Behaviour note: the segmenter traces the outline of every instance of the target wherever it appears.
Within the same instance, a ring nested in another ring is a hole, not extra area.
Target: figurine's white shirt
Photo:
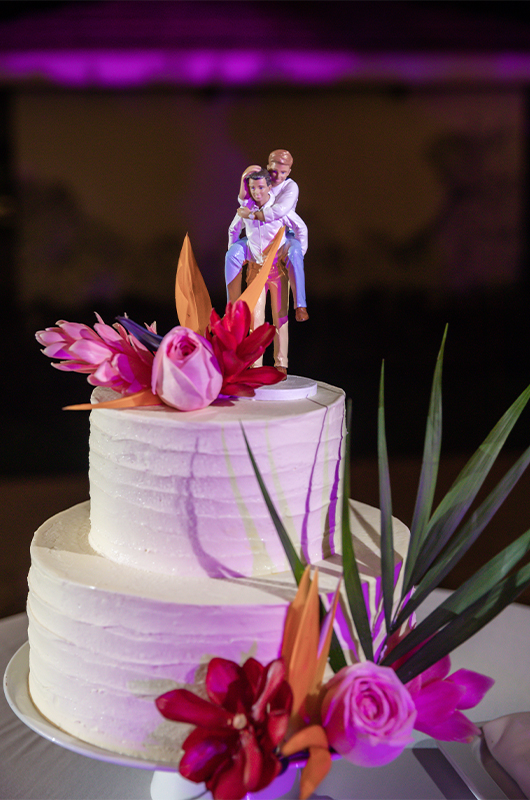
[[[238,240],[241,229],[245,227],[248,245],[254,261],[260,265],[265,259],[263,252],[282,226],[293,229],[296,237],[300,242],[303,254],[307,251],[307,226],[296,213],[293,211],[269,222],[262,222],[258,220],[244,219],[236,214],[229,228],[229,247]],[[266,217],[266,211],[270,211],[271,207],[276,203],[276,197],[271,193],[269,199],[261,209]],[[250,199],[240,204],[252,211],[260,210],[254,200]],[[286,238],[284,233],[280,246],[284,243]]]
[[[275,222],[289,218],[293,222],[281,222],[294,230],[296,238],[299,239],[302,247],[303,255],[305,255],[308,245],[308,236],[307,227],[299,215],[295,211],[299,195],[299,190],[298,185],[292,178],[288,178],[276,187],[271,187],[270,191],[274,199],[272,203],[267,203],[262,209],[266,223]],[[249,206],[249,200],[242,200],[238,197],[239,206]],[[229,246],[234,241],[229,238]]]
[[[276,187],[270,187],[275,198],[273,205],[264,210],[265,221],[268,222],[279,219],[295,211],[299,193],[298,184],[293,180],[288,178]]]

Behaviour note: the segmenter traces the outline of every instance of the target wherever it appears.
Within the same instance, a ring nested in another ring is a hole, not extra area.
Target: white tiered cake
[[[332,594],[341,572],[340,546],[340,464],[344,434],[344,393],[339,389],[321,383],[313,398],[281,402],[241,398],[218,402],[197,412],[179,412],[169,408],[95,409],[91,416],[90,463],[91,502],[69,509],[46,522],[35,534],[29,583],[30,693],[38,709],[54,724],[85,741],[122,753],[175,763],[188,727],[162,719],[153,700],[160,694],[178,686],[198,689],[207,662],[216,655],[240,662],[252,655],[265,664],[278,656],[286,610],[295,593],[295,584],[254,474],[242,433],[242,425],[273,501],[301,558],[320,566],[320,590]],[[361,504],[351,504],[350,518],[361,575],[374,609],[379,604],[379,512]],[[404,557],[408,531],[396,521],[394,533],[396,560]],[[342,614],[341,638],[347,642],[352,630]],[[97,399],[104,399],[104,390],[96,390]]]

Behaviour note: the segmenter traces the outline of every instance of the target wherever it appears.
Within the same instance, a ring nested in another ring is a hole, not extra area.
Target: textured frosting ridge
[[[335,552],[333,535],[340,518],[339,502],[340,460],[343,444],[344,392],[334,387],[319,383],[315,397],[287,402],[244,399],[220,401],[197,412],[181,412],[165,407],[119,410],[98,408],[91,413],[90,457],[91,528],[90,542],[94,549],[114,561],[157,573],[218,577],[259,576],[286,570],[287,563],[254,474],[241,429],[242,424],[267,488],[295,546],[306,561],[315,562]],[[95,390],[95,400],[105,399],[107,390]]]

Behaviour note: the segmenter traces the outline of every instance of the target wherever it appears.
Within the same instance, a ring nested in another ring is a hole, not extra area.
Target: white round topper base
[[[317,382],[312,379],[288,374],[286,379],[277,384],[261,386],[255,390],[254,400],[265,401],[285,401],[305,399],[311,397],[317,393]]]

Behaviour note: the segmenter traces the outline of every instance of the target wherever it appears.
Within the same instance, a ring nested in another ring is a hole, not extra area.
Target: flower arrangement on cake
[[[186,779],[205,784],[216,800],[236,800],[269,785],[292,761],[303,762],[299,797],[308,798],[329,771],[334,753],[364,767],[378,767],[398,757],[417,730],[441,740],[470,741],[480,730],[463,712],[477,705],[494,682],[486,676],[463,668],[451,673],[450,652],[484,626],[530,584],[530,563],[516,568],[530,549],[529,530],[476,572],[418,625],[414,611],[443,580],[482,532],[530,462],[529,447],[477,509],[470,510],[502,446],[530,398],[530,387],[514,402],[464,468],[438,506],[433,508],[441,444],[442,416],[441,383],[445,334],[434,372],[420,480],[399,594],[395,582],[392,505],[384,419],[384,370],[381,375],[378,417],[378,448],[381,519],[381,594],[378,608],[372,614],[361,584],[349,524],[348,492],[344,490],[342,524],[343,577],[333,596],[319,595],[318,570],[302,563],[274,506],[245,437],[254,471],[299,589],[286,617],[280,654],[267,665],[250,658],[242,664],[216,657],[209,662],[205,682],[207,699],[182,688],[165,693],[155,700],[160,713],[167,719],[196,726],[184,741],[178,770]],[[123,316],[112,328],[99,319],[94,328],[64,321],[36,335],[46,355],[60,360],[56,368],[85,372],[90,384],[111,387],[123,395],[98,407],[127,407],[165,403],[183,411],[205,407],[220,395],[252,396],[255,386],[280,381],[284,376],[272,367],[251,368],[274,336],[274,327],[265,324],[249,334],[252,294],[229,306],[222,320],[213,310],[186,238],[177,274],[176,300],[179,319],[189,323],[160,337],[153,326],[143,327]],[[360,642],[359,650],[345,655],[333,626],[339,603],[346,607]],[[349,487],[349,440],[346,436],[344,487]],[[259,283],[250,287],[259,294]],[[93,408],[86,404],[71,408]]]
[[[207,406],[220,396],[253,396],[256,387],[278,383],[286,376],[274,367],[252,367],[263,354],[275,335],[275,327],[267,322],[250,332],[251,315],[276,254],[283,228],[275,238],[258,280],[254,281],[234,304],[228,303],[224,317],[220,318],[212,306],[208,292],[196,263],[188,236],[186,236],[178,264],[175,294],[178,318],[183,324],[172,329],[163,337],[157,334],[155,325],[142,326],[125,317],[119,317],[115,326],[106,325],[99,315],[93,329],[86,325],[64,321],[35,334],[46,355],[59,360],[52,365],[60,370],[86,373],[90,384],[111,388],[123,396],[101,404],[97,407],[127,408],[137,406],[165,404],[182,411],[193,411]],[[93,408],[93,404],[80,404],[67,409],[86,410]]]

